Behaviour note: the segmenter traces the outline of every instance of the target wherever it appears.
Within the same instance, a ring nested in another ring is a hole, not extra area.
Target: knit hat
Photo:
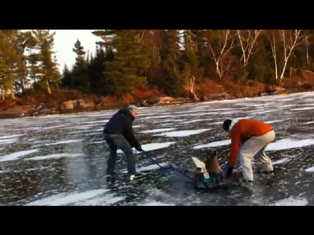
[[[232,120],[228,119],[226,119],[223,124],[223,128],[225,131],[229,131],[230,126],[232,122]]]
[[[240,119],[234,118],[236,119],[226,119],[223,124],[223,128],[226,132],[230,131],[233,127]]]
[[[137,112],[137,106],[133,105],[129,105],[128,108],[130,111],[134,111]]]

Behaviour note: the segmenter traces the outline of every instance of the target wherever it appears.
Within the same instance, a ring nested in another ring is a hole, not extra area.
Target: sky
[[[99,40],[99,37],[94,36],[91,32],[95,30],[51,30],[52,32],[56,32],[54,39],[55,39],[54,44],[54,49],[56,53],[57,60],[59,64],[59,69],[62,73],[65,64],[71,69],[75,62],[76,55],[73,51],[74,45],[77,40],[78,39],[86,52],[88,51],[94,55],[96,47],[95,42]]]

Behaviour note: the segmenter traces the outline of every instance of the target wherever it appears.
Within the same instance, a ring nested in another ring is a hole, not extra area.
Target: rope
[[[155,161],[149,153],[143,150],[144,155],[151,160],[151,161],[159,166],[164,174],[166,175],[167,173],[167,168],[163,167],[156,161]],[[195,183],[195,180],[191,177],[180,170],[169,164],[168,164],[170,169],[171,169],[181,174],[182,175],[186,178],[190,180],[194,183]]]

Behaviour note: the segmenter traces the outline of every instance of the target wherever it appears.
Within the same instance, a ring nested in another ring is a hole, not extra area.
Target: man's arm
[[[232,132],[230,136],[231,140],[231,146],[229,162],[229,166],[233,168],[236,164],[236,162],[239,152],[240,145],[241,139],[241,133],[237,132],[233,133]]]
[[[124,124],[123,131],[123,135],[127,140],[131,146],[132,147],[140,148],[140,145],[137,139],[135,138],[132,126],[132,120],[130,118],[126,117],[124,117]]]

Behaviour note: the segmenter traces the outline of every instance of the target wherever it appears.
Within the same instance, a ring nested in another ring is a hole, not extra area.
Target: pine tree
[[[91,62],[88,66],[88,73],[91,80],[90,79],[90,84],[92,92],[97,93],[95,94],[105,95],[110,93],[107,86],[108,83],[104,74],[104,62],[107,61],[111,60],[114,56],[112,54],[110,59],[107,54],[106,55],[102,49],[98,50],[97,50],[95,58],[91,58]]]
[[[85,53],[84,48],[81,44],[79,40],[77,40],[74,46],[73,51],[74,53],[75,51],[76,57],[75,68],[73,69],[81,70],[86,69],[87,63],[84,56],[85,56],[86,52]]]
[[[193,77],[195,78],[195,82],[197,83],[202,81],[203,74],[203,70],[200,66],[199,59],[197,54],[197,50],[196,35],[191,31],[193,30],[185,30],[184,33],[184,44],[183,59],[184,69],[183,73],[186,80],[189,81]]]
[[[67,65],[66,64],[64,65],[63,74],[62,83],[61,83],[63,87],[71,87],[73,86],[72,81],[72,72],[69,70]]]
[[[56,82],[60,79],[60,75],[57,66],[56,62],[52,58],[54,53],[52,50],[54,43],[54,37],[55,33],[50,34],[49,30],[37,30],[33,32],[37,40],[40,50],[40,59],[41,63],[39,69],[40,67],[40,82],[41,86],[43,86],[47,89],[47,93],[50,94],[52,93],[50,85],[51,82]]]
[[[180,61],[182,53],[179,47],[179,39],[177,30],[164,30],[162,33],[162,41],[163,39],[161,53],[162,69],[163,67],[165,78],[166,76],[165,92],[170,95],[177,97],[183,95],[183,86],[185,82],[181,72],[180,65]]]
[[[19,87],[22,91],[22,93],[25,93],[25,89],[30,87],[29,74],[28,64],[29,58],[29,52],[36,46],[36,42],[31,32],[29,31],[27,32],[20,32],[18,33],[17,42],[16,47],[17,45],[17,50],[19,55],[18,66],[17,74],[18,78],[17,82]]]
[[[151,62],[149,58],[149,54],[145,51],[145,47],[143,43],[141,34],[140,30],[116,30],[112,41],[113,48],[116,50],[113,60],[105,62],[105,75],[108,79],[108,85],[110,89],[111,94],[120,94],[132,92],[136,89],[147,84],[147,72]]]
[[[17,40],[18,30],[0,30],[0,80],[2,87],[3,92],[5,95],[9,93],[10,93],[11,99],[15,99],[15,94],[14,85],[16,77],[16,72],[18,63],[16,62],[20,60],[20,57],[17,50],[16,44]]]

